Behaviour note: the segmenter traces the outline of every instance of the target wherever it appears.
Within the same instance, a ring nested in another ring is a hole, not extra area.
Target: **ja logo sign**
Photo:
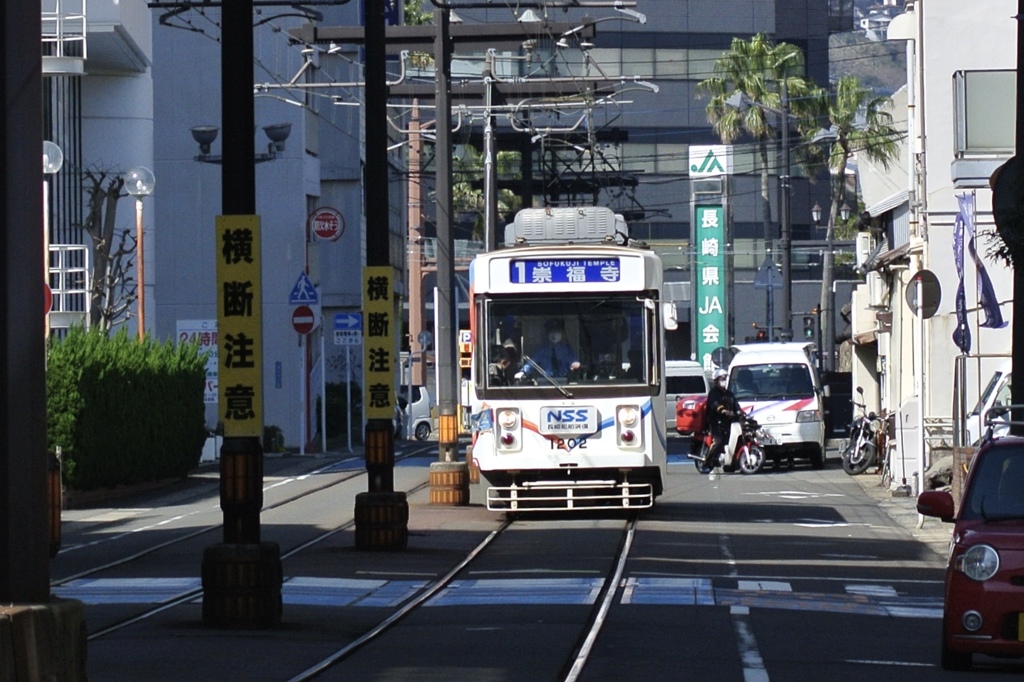
[[[689,167],[691,177],[706,177],[732,174],[731,166],[732,146],[726,145],[709,146],[705,145],[691,145],[689,149]]]

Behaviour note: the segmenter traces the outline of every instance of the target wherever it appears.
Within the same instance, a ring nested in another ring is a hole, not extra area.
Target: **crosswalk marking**
[[[738,589],[744,591],[790,592],[792,592],[792,587],[789,582],[771,581],[760,581],[738,580]]]
[[[623,580],[619,602],[624,605],[726,606],[738,610],[767,609],[833,612],[906,618],[939,619],[942,615],[942,596],[920,597],[900,593],[893,585],[873,583],[830,583],[828,592],[795,590],[789,581],[747,580],[730,577],[675,577],[635,576]],[[455,581],[426,603],[434,607],[478,605],[586,605],[595,603],[604,579],[595,577],[478,579]],[[427,578],[415,580],[354,579],[295,576],[286,579],[281,587],[283,604],[312,606],[397,607],[419,594],[430,582]],[[160,604],[201,588],[200,578],[80,579],[52,588],[54,596],[79,600],[86,604]]]

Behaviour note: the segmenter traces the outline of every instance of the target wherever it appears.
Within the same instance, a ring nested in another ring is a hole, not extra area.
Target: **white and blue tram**
[[[602,208],[524,209],[506,229],[506,248],[477,256],[470,265],[471,325],[473,345],[471,418],[473,442],[471,459],[488,482],[487,509],[511,511],[650,507],[663,489],[666,472],[665,394],[663,353],[666,318],[674,323],[674,307],[661,305],[662,267],[659,257],[646,247],[628,245],[623,218]]]

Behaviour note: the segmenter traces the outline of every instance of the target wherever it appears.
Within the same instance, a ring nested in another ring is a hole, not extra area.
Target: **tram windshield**
[[[480,343],[486,355],[486,387],[583,384],[650,384],[654,378],[655,336],[655,302],[633,293],[588,297],[565,297],[495,298],[486,301],[483,312]]]

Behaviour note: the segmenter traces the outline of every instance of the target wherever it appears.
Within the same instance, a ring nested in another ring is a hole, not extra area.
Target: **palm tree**
[[[821,158],[826,158],[830,176],[830,203],[825,240],[831,245],[840,207],[844,203],[845,175],[849,157],[855,152],[860,153],[887,169],[899,154],[898,141],[905,135],[892,126],[891,99],[887,96],[877,96],[854,76],[842,76],[832,92],[819,89],[812,93],[809,102],[819,121],[828,119],[828,131],[817,130],[816,138],[827,143],[827,146],[810,144],[811,148],[818,147]],[[827,333],[822,350],[829,358],[835,341],[832,333],[834,313],[830,302],[834,254],[828,249],[823,259],[823,271],[821,296],[822,328]],[[816,131],[806,130],[808,136]]]
[[[697,87],[698,96],[709,96],[706,111],[708,120],[724,144],[730,144],[745,134],[755,138],[759,154],[761,170],[761,191],[764,208],[764,235],[767,242],[771,231],[771,209],[769,185],[769,142],[775,139],[777,131],[771,122],[781,120],[790,102],[783,100],[783,92],[797,104],[813,90],[813,85],[804,75],[804,56],[798,47],[787,43],[773,43],[765,34],[757,34],[749,40],[734,38],[728,51],[716,60],[713,76],[699,83]],[[736,106],[735,96],[739,93],[747,106]],[[799,105],[793,108],[798,114],[801,109]]]

